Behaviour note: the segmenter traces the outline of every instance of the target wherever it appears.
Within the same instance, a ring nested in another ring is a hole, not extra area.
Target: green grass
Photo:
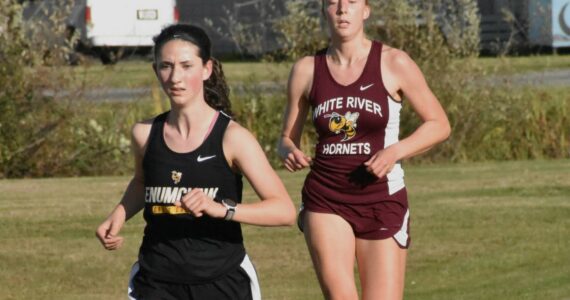
[[[90,87],[97,86],[108,88],[127,88],[148,87],[156,82],[156,78],[153,70],[151,61],[141,59],[139,60],[126,60],[114,65],[103,65],[99,62],[89,60],[86,64],[74,67],[67,67],[71,69],[77,84],[86,84]]]
[[[153,84],[156,84],[156,78],[152,69],[152,61],[142,59],[121,61],[115,65],[101,65],[98,61],[90,60],[84,65],[76,67],[67,67],[71,68],[77,85],[86,84],[90,86],[122,88],[129,88],[148,87]],[[229,85],[251,82],[249,81],[264,80],[278,81],[285,83],[292,64],[288,63],[237,62],[222,62],[224,70]]]
[[[84,66],[72,67],[77,84],[85,84],[89,86],[125,88],[146,87],[156,83],[150,60],[140,59],[123,60],[112,66],[103,66],[96,60],[88,60]],[[550,69],[570,68],[570,55],[535,55],[537,56],[513,57],[483,57],[478,59],[478,63],[482,66],[486,74],[492,73],[505,74],[521,73],[535,71],[542,71]],[[285,85],[292,63],[239,62],[222,62],[229,85],[234,85],[259,81],[276,81]]]
[[[510,74],[530,72],[537,72],[552,69],[564,69],[570,68],[570,55],[531,55],[527,56],[515,56],[493,57],[482,57],[478,59],[478,63],[488,72],[485,73],[493,73],[497,72],[501,74]]]
[[[570,299],[570,174],[570,160],[551,161],[497,162],[452,165],[408,166],[406,176],[412,214],[411,224],[412,244],[409,255],[406,283],[406,299],[561,299]],[[123,231],[126,241],[122,250],[111,252],[103,250],[94,235],[94,230],[118,201],[128,181],[125,177],[2,180],[0,184],[0,273],[1,299],[124,299],[130,266],[135,261],[144,225],[140,214],[129,221]],[[267,228],[243,226],[248,251],[259,272],[264,299],[322,299],[302,236],[295,228]],[[279,172],[297,205],[304,175]],[[247,186],[244,195],[247,202],[255,198],[252,189]]]

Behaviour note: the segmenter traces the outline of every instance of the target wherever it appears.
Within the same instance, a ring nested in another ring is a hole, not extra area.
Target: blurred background
[[[165,25],[179,21],[205,27],[213,41],[214,55],[221,60],[231,91],[233,117],[256,136],[298,206],[305,173],[285,173],[275,152],[286,98],[287,76],[294,60],[327,46],[328,39],[319,0],[239,0],[132,1],[122,0],[50,0],[40,1],[0,0],[0,241],[0,299],[124,299],[129,268],[135,260],[145,221],[138,215],[125,227],[126,246],[118,252],[106,253],[93,235],[96,227],[119,200],[134,169],[129,148],[131,125],[170,108],[152,70],[152,39]],[[448,140],[427,153],[404,162],[412,212],[412,241],[406,283],[406,299],[570,299],[570,171],[570,0],[425,0],[370,0],[373,14],[367,22],[367,36],[408,52],[419,65],[449,116],[453,133]],[[301,234],[292,228],[272,229],[244,226],[246,245],[260,274],[264,299],[322,299]],[[420,122],[405,101],[400,136],[409,135]],[[308,119],[301,147],[310,154],[316,136]],[[247,186],[244,201],[257,201],[255,193]]]

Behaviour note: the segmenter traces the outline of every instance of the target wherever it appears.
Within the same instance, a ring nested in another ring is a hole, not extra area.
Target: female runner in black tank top
[[[368,0],[322,0],[323,12],[328,24],[331,38],[330,47],[296,62],[289,77],[288,98],[279,150],[286,168],[292,172],[311,167],[303,188],[303,210],[299,217],[299,226],[303,231],[323,293],[327,299],[359,299],[353,273],[355,256],[357,260],[363,299],[402,299],[407,250],[409,243],[409,213],[401,160],[426,151],[449,136],[450,126],[442,107],[427,85],[422,73],[406,53],[366,38],[364,31],[364,21],[371,15]],[[402,140],[398,139],[399,113],[403,94],[423,121],[414,133]],[[314,158],[308,157],[299,148],[300,137],[309,110],[319,138]]]
[[[249,132],[226,115],[229,111],[228,91],[220,64],[211,56],[210,41],[203,29],[189,25],[179,24],[166,27],[155,39],[155,60],[153,67],[157,76],[170,100],[171,110],[152,119],[135,124],[132,131],[132,143],[135,160],[135,173],[120,202],[105,221],[97,229],[96,235],[107,250],[115,250],[121,246],[123,239],[119,234],[124,223],[143,208],[146,225],[138,261],[133,267],[129,287],[129,298],[134,299],[261,299],[256,275],[243,246],[240,223],[269,226],[291,225],[295,218],[295,209],[284,186],[268,162],[259,144]],[[250,204],[242,204],[242,174],[246,176],[262,201]]]

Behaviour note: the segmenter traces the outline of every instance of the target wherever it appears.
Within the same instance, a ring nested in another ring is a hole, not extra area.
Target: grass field
[[[96,60],[89,60],[85,66],[72,67],[78,83],[86,83],[90,86],[130,88],[141,87],[147,87],[156,81],[151,66],[151,61],[140,58],[121,61],[117,64],[112,66],[103,66]],[[537,55],[533,56],[509,57],[484,57],[477,59],[481,66],[486,70],[486,74],[495,73],[508,75],[508,74],[539,71],[551,69],[570,68],[570,55]],[[247,82],[253,77],[260,80],[281,82],[285,85],[292,63],[236,62],[223,62],[226,77],[231,85]]]
[[[498,162],[435,166],[408,166],[406,177],[412,213],[411,233],[413,242],[410,250],[406,282],[406,299],[517,299],[570,299],[570,160],[550,161]],[[104,251],[94,236],[94,230],[119,199],[128,181],[125,177],[0,180],[0,299],[125,299],[125,289],[131,264],[135,261],[144,224],[139,214],[124,227],[125,246],[115,253]],[[243,226],[248,251],[259,271],[264,299],[322,299],[301,234],[294,228],[263,228]],[[297,205],[304,174],[280,173]],[[253,191],[248,186],[243,194],[247,202],[254,199]]]
[[[570,55],[566,54],[562,55],[541,55],[519,56],[489,57],[482,57],[477,60],[485,70],[508,74],[513,73],[536,72],[552,69],[566,69],[570,68]]]
[[[121,61],[115,65],[102,65],[97,61],[89,61],[86,65],[75,67],[71,67],[77,84],[81,84],[85,83],[88,87],[93,86],[104,87],[127,88],[148,87],[157,81],[152,69],[152,62],[147,60],[139,59],[129,60]],[[284,83],[287,79],[291,65],[290,63],[235,62],[223,62],[223,67],[225,75],[229,84],[237,84],[247,82],[253,79],[277,81]]]

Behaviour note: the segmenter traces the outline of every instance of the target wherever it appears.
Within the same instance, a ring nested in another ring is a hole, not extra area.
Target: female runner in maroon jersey
[[[330,47],[297,61],[291,72],[288,89],[288,103],[285,114],[279,152],[287,169],[293,172],[310,167],[302,192],[303,205],[298,224],[304,233],[323,293],[327,299],[357,299],[358,295],[353,274],[355,256],[358,264],[363,299],[402,299],[407,249],[409,245],[409,212],[403,171],[400,161],[423,152],[446,139],[451,131],[445,112],[427,84],[421,71],[405,52],[366,38],[364,31],[364,21],[369,17],[370,9],[367,0],[323,0],[323,10],[331,35]],[[423,122],[409,137],[399,140],[399,116],[404,94]],[[300,137],[309,108],[318,136],[314,160],[299,150]]]

